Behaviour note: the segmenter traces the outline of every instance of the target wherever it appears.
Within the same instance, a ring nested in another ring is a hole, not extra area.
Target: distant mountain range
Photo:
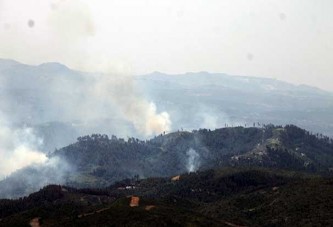
[[[131,77],[130,88],[148,101],[155,103],[158,112],[166,111],[170,116],[173,131],[183,128],[187,130],[202,128],[208,128],[213,129],[227,126],[248,126],[254,123],[267,124],[272,123],[277,125],[294,124],[313,132],[333,136],[333,93],[303,85],[298,86],[272,79],[238,76],[231,76],[224,74],[202,72],[177,75],[169,75],[157,72],[147,75]],[[41,149],[47,152],[53,152],[55,148],[60,148],[74,141],[80,136],[95,133],[134,137],[145,139],[145,136],[136,131],[132,123],[125,119],[115,103],[106,97],[102,98],[97,95],[91,96],[92,83],[102,74],[85,73],[73,70],[59,63],[46,63],[36,66],[22,64],[15,61],[1,59],[0,64],[0,103],[1,113],[6,116],[15,127],[29,126],[34,128],[37,135],[45,141]]]
[[[282,126],[265,125],[259,128],[253,127],[246,128],[242,127],[224,128],[213,130],[201,129],[190,132],[182,131],[157,136],[149,140],[143,141],[133,138],[124,139],[113,136],[109,138],[105,135],[96,134],[89,136],[79,137],[77,142],[56,151],[49,155],[49,164],[40,166],[36,165],[19,170],[0,182],[0,197],[15,197],[24,195],[37,190],[46,184],[59,183],[74,187],[84,188],[99,187],[105,187],[117,181],[128,178],[166,177],[188,172],[226,167],[262,167],[328,175],[330,175],[333,165],[333,140],[323,135],[313,135],[307,131],[292,125]]]
[[[148,97],[156,102],[158,106],[164,110],[168,110],[175,125],[185,128],[219,128],[227,124],[235,126],[240,125],[252,125],[254,121],[266,124],[270,123],[283,125],[288,124],[294,124],[314,132],[317,132],[332,136],[333,117],[333,93],[325,91],[312,87],[304,85],[295,85],[274,79],[239,76],[231,76],[226,74],[202,72],[196,73],[189,73],[178,75],[169,75],[157,72],[151,74],[137,77],[138,82],[143,89],[147,92]]]

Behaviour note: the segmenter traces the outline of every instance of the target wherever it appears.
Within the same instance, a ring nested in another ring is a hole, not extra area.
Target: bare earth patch
[[[39,220],[40,222],[40,217],[35,217],[37,218],[33,218],[29,223],[31,227],[40,227],[40,223]]]
[[[135,196],[132,196],[131,198],[130,205],[128,206],[133,207],[138,207],[139,206],[139,202],[140,198]]]
[[[156,206],[154,205],[147,205],[145,208],[145,210],[150,211],[152,209],[156,208]]]

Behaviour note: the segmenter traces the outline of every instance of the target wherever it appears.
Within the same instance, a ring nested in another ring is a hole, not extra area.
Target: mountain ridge
[[[110,138],[106,135],[95,134],[78,138],[77,142],[55,151],[49,155],[49,160],[61,160],[51,170],[44,167],[29,167],[18,172],[0,182],[1,197],[16,197],[28,193],[27,189],[34,190],[42,185],[44,177],[52,172],[61,174],[58,179],[63,179],[62,183],[75,187],[105,187],[116,181],[137,176],[141,178],[154,177],[165,177],[195,171],[226,167],[263,167],[329,175],[333,164],[333,139],[319,134],[314,135],[293,125],[281,126],[266,125],[261,128],[250,127],[246,128],[242,127],[224,128],[213,130],[201,129],[190,132],[184,131],[179,131],[168,134],[162,134],[151,139],[145,141],[130,137],[126,140],[114,136]],[[65,164],[71,168],[62,170]],[[16,182],[21,182],[18,186]]]
[[[303,87],[305,88],[332,94],[333,96],[333,91],[326,90],[318,87],[307,84],[297,84],[273,78],[267,77],[252,76],[238,75],[234,75],[221,72],[210,72],[206,71],[188,72],[184,73],[170,74],[158,71],[154,71],[147,74],[137,75],[134,76],[138,78],[147,77],[166,76],[171,78],[179,76],[196,76],[204,74],[204,75],[209,76],[230,77],[234,77],[240,79],[249,79],[274,82],[283,82],[281,83],[292,85],[299,88]],[[55,61],[53,62],[45,62],[35,65],[22,63],[18,61],[11,59],[0,58],[0,67],[7,66],[16,66],[21,65],[31,67],[38,67],[42,69],[47,69],[59,71],[64,70],[79,72],[80,70],[70,68],[64,64]],[[101,74],[103,72],[94,72],[97,74]],[[93,72],[81,72],[90,74]]]

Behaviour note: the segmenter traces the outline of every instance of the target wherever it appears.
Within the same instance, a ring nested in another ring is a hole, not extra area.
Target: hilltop
[[[242,127],[224,128],[213,130],[202,129],[189,132],[185,130],[157,136],[150,140],[142,141],[134,138],[120,139],[114,136],[110,139],[105,135],[92,135],[78,138],[77,142],[54,152],[50,157],[61,157],[77,167],[81,171],[111,183],[121,178],[132,177],[136,175],[141,177],[156,176],[168,176],[186,172],[231,166],[267,167],[272,168],[311,172],[327,172],[333,165],[333,140],[321,135],[312,135],[307,131],[292,125],[280,126],[267,125],[261,128],[254,127],[246,128]]]
[[[226,167],[262,167],[328,175],[333,165],[333,142],[329,137],[318,135],[313,135],[307,131],[292,125],[281,126],[266,125],[260,128],[254,127],[246,128],[242,127],[224,128],[213,130],[201,129],[190,132],[186,131],[179,131],[167,134],[162,134],[151,139],[143,141],[135,138],[122,139],[115,136],[109,137],[105,135],[96,134],[89,136],[79,137],[77,142],[56,151],[49,155],[49,160],[63,160],[51,170],[40,167],[36,168],[32,166],[18,171],[4,180],[0,182],[1,197],[17,197],[36,190],[44,184],[52,181],[43,182],[44,178],[51,179],[57,183],[57,173],[61,173],[62,183],[73,187],[105,187],[117,181],[128,178],[166,177],[188,172]],[[71,168],[63,171],[65,166]]]

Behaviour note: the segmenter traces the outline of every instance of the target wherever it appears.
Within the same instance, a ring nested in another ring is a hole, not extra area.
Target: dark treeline
[[[0,200],[0,225],[9,226],[26,226],[34,217],[39,217],[42,225],[68,226],[123,225],[155,226],[160,225],[183,226],[179,223],[187,222],[199,226],[224,226],[226,220],[230,223],[251,226],[290,226],[318,224],[329,227],[332,223],[331,216],[333,202],[332,179],[298,172],[259,168],[223,168],[184,174],[180,175],[178,180],[172,180],[171,177],[139,179],[135,177],[117,182],[109,187],[95,189],[91,188],[79,189],[56,185],[50,185],[29,196],[15,200]],[[130,198],[133,194],[141,199],[139,207],[133,208],[129,206]],[[210,219],[214,224],[206,222]],[[149,206],[153,209],[146,211]]]
[[[50,158],[59,157],[72,167],[73,171],[68,171],[64,177],[65,185],[76,188],[101,188],[106,187],[115,182],[125,179],[130,179],[136,176],[139,179],[151,177],[167,177],[189,172],[191,167],[193,171],[227,167],[256,167],[281,169],[331,175],[333,171],[333,142],[330,138],[308,132],[293,125],[280,126],[268,125],[260,125],[260,127],[244,127],[222,128],[213,130],[207,129],[194,130],[190,132],[186,131],[179,131],[160,135],[145,141],[134,138],[125,139],[114,136],[109,137],[105,135],[95,134],[78,138],[77,142],[56,151],[49,155]],[[10,178],[5,182],[13,182],[14,186],[10,188],[0,185],[0,195],[4,196],[9,194],[11,198],[25,195],[27,187],[31,187],[31,183],[23,180]],[[190,150],[196,155],[196,163],[188,163],[192,160]]]
[[[103,187],[112,182],[139,175],[139,177],[166,176],[187,172],[186,166],[189,158],[187,152],[191,148],[195,150],[200,158],[200,164],[198,168],[203,170],[216,167],[235,166],[252,166],[287,169],[314,172],[327,172],[333,165],[333,144],[332,139],[320,135],[316,135],[292,125],[285,126],[261,125],[260,129],[256,127],[243,128],[245,127],[224,128],[213,130],[205,129],[193,130],[192,132],[182,131],[166,134],[162,134],[150,140],[143,141],[135,138],[122,139],[115,136],[109,137],[105,135],[95,134],[89,136],[79,137],[77,142],[54,152],[51,156],[60,156],[76,167],[79,172],[87,172],[91,178],[97,178],[100,183],[97,187]],[[84,183],[79,185],[72,181],[72,186],[85,187]],[[90,187],[89,180],[85,186]]]

